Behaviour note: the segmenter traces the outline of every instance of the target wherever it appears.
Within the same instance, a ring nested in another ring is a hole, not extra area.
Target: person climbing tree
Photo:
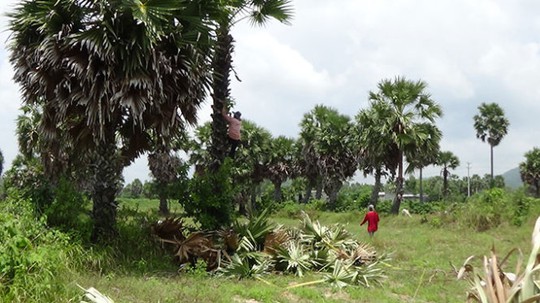
[[[231,145],[229,156],[234,159],[237,147],[240,143],[241,137],[241,114],[239,111],[235,112],[232,116],[228,113],[226,105],[222,109],[222,114],[224,118],[229,124],[228,133],[229,142]]]

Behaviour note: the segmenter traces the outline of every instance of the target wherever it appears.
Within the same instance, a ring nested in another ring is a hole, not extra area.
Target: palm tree
[[[2,175],[4,164],[4,157],[2,152],[1,151],[0,149],[0,176]]]
[[[253,211],[256,207],[256,199],[259,194],[260,185],[265,179],[265,172],[268,161],[268,156],[271,152],[271,141],[272,137],[269,131],[248,120],[243,120],[243,145],[237,152],[235,159],[235,166],[233,169],[233,178],[235,185],[240,191],[237,201],[240,203],[240,210],[242,214],[248,214],[248,211]],[[250,208],[245,209],[246,205]],[[245,199],[249,198],[249,202]]]
[[[274,186],[274,199],[277,203],[282,201],[282,192],[281,187],[282,183],[295,174],[295,161],[294,146],[296,140],[282,136],[270,139],[270,149],[268,155],[267,161],[264,168],[266,178],[270,180]]]
[[[437,164],[443,167],[442,169],[443,181],[443,196],[446,198],[448,195],[448,178],[450,175],[450,169],[456,169],[460,164],[459,158],[449,151],[443,151],[438,154],[437,160]]]
[[[20,85],[24,104],[40,106],[43,114],[39,124],[42,137],[50,142],[65,133],[78,158],[85,158],[90,176],[94,226],[92,237],[95,241],[112,239],[116,234],[116,196],[123,168],[142,153],[151,149],[152,138],[159,138],[163,146],[185,131],[185,124],[195,124],[197,110],[203,101],[210,83],[210,31],[203,12],[199,10],[198,1],[188,2],[146,2],[123,0],[111,1],[28,0],[20,3],[10,15],[11,49],[10,59],[15,69],[15,81]]]
[[[230,32],[231,28],[240,21],[247,19],[254,25],[264,25],[271,17],[287,25],[292,16],[291,0],[226,0],[220,2],[221,7],[213,17],[216,21],[217,25],[217,43],[215,47],[212,64],[213,72],[213,80],[212,84],[213,96],[212,133],[212,143],[210,148],[210,152],[213,162],[211,167],[215,170],[220,166],[227,152],[227,139],[226,132],[227,126],[221,114],[224,102],[230,102],[230,83],[229,76],[232,69],[232,57],[234,40]]]
[[[377,108],[376,104],[372,104],[372,106],[366,109],[362,109],[355,117],[357,128],[355,134],[360,148],[358,152],[359,154],[359,167],[363,172],[365,176],[372,174],[375,180],[370,199],[370,204],[377,205],[378,195],[382,187],[381,178],[389,174],[395,174],[396,168],[395,161],[391,161],[392,155],[395,151],[388,148],[391,144],[390,138],[381,136],[381,130],[376,127],[381,119],[386,115],[385,107]]]
[[[442,135],[442,132],[434,125],[428,123],[424,123],[417,126],[420,128],[424,128],[419,132],[428,134],[427,140],[423,140],[421,145],[417,146],[417,148],[410,151],[406,157],[409,164],[408,168],[406,170],[407,173],[411,173],[415,169],[419,169],[419,191],[420,201],[424,202],[423,187],[423,168],[436,163],[437,157],[439,153],[440,146],[439,146]]]
[[[389,143],[386,148],[387,152],[385,154],[389,155],[388,161],[392,163],[391,167],[397,167],[396,188],[396,197],[394,200],[391,211],[394,214],[398,214],[403,194],[403,162],[404,156],[411,151],[418,150],[418,147],[423,145],[426,140],[434,140],[426,131],[427,127],[419,127],[424,123],[434,124],[436,118],[442,116],[442,109],[425,91],[427,84],[422,81],[413,82],[401,77],[397,77],[393,80],[383,80],[378,85],[378,92],[369,92],[369,98],[371,102],[371,106],[377,111],[379,120],[377,124],[373,125],[380,137],[384,137]],[[377,146],[377,150],[381,148]]]
[[[491,187],[493,184],[494,175],[493,170],[493,148],[499,144],[508,131],[509,123],[508,119],[505,117],[503,109],[497,103],[489,103],[491,104],[482,103],[478,108],[480,113],[474,116],[474,127],[476,131],[476,137],[482,140],[483,143],[487,141],[490,146]]]
[[[158,197],[160,201],[159,206],[159,213],[166,215],[170,214],[167,201],[168,195],[167,189],[169,185],[178,179],[179,168],[183,165],[182,161],[179,157],[168,152],[164,152],[160,151],[160,152],[151,153],[148,157],[148,166],[157,186]]]
[[[525,153],[525,161],[520,163],[519,166],[521,178],[525,184],[527,184],[531,188],[536,198],[540,197],[540,148],[535,147],[532,150]]]
[[[305,115],[301,123],[302,128],[301,133],[301,137],[306,146],[308,146],[306,156],[310,157],[316,166],[316,170],[322,181],[323,188],[328,197],[328,205],[331,210],[335,207],[337,199],[337,194],[342,186],[344,181],[353,176],[357,169],[357,155],[354,137],[352,135],[353,126],[348,116],[339,114],[336,110],[322,105],[317,105],[314,109]],[[312,162],[306,158],[306,162]]]

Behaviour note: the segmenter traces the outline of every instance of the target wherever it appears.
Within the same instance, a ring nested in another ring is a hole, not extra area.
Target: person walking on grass
[[[229,142],[231,146],[229,154],[229,157],[234,159],[237,148],[241,141],[241,123],[242,125],[241,118],[241,114],[239,111],[235,112],[232,116],[228,113],[226,106],[223,106],[222,111],[222,115],[229,125],[228,132],[228,136]]]
[[[368,207],[368,211],[365,216],[363,220],[360,224],[361,226],[365,224],[367,221],[368,225],[367,228],[370,238],[373,237],[374,233],[378,230],[378,226],[379,218],[378,214],[375,210],[373,205],[370,204]]]

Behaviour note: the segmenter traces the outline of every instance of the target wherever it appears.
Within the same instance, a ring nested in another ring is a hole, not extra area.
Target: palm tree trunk
[[[493,145],[490,144],[490,157],[491,171],[490,188],[493,188],[494,186],[494,179],[493,162]]]
[[[399,212],[400,206],[402,201],[403,193],[403,153],[400,149],[399,154],[398,175],[396,181],[396,194],[394,198],[393,204],[391,209],[391,213],[397,215]]]
[[[309,202],[311,198],[311,195],[313,187],[313,183],[308,181],[308,183],[306,187],[306,192],[304,197],[303,198],[302,203],[304,203],[304,204]]]
[[[282,193],[282,187],[281,189],[282,182],[278,181],[274,181],[273,183],[274,187],[274,201],[279,202],[281,202],[283,198]]]
[[[227,124],[221,113],[223,107],[230,98],[230,81],[229,77],[231,69],[232,63],[233,44],[234,40],[230,33],[228,24],[221,24],[218,30],[216,47],[212,65],[213,69],[213,85],[212,83],[213,95],[212,132],[211,144],[209,151],[212,158],[212,162],[210,166],[211,171],[217,171],[223,162],[227,153],[228,146],[227,133]]]
[[[322,180],[319,180],[318,179],[316,187],[317,186],[316,190],[315,199],[316,199],[320,200],[322,196],[323,188],[323,184]]]
[[[448,170],[445,166],[443,172],[443,195],[446,199],[448,196]]]
[[[375,180],[374,186],[373,186],[371,195],[370,200],[370,204],[376,206],[378,200],[378,196],[381,186],[381,171],[380,169],[376,169],[374,174]]]
[[[420,202],[422,203],[424,202],[423,191],[423,169],[421,166],[419,169],[419,192]]]
[[[329,210],[334,210],[336,209],[337,201],[337,196],[341,187],[342,187],[342,182],[335,180],[329,180],[325,185],[324,190],[328,197],[328,201],[327,205]]]
[[[169,215],[170,213],[168,206],[168,203],[167,198],[165,194],[160,194],[159,201],[160,199],[159,209],[159,213],[162,215]]]
[[[94,223],[91,239],[94,243],[100,242],[104,243],[112,240],[117,236],[118,232],[116,227],[117,203],[115,199],[117,193],[119,189],[119,181],[121,177],[121,167],[116,156],[116,145],[113,143],[101,143],[97,148],[90,168],[92,172],[91,183],[91,194],[93,203],[92,216]],[[109,142],[114,142],[114,140],[109,139]]]

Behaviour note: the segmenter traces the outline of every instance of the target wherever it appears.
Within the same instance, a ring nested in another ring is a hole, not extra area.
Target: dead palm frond
[[[468,296],[468,300],[485,303],[522,302],[537,302],[540,298],[540,281],[539,277],[540,267],[540,233],[538,229],[540,225],[540,217],[536,220],[536,225],[532,235],[532,240],[533,246],[527,263],[521,273],[521,264],[523,260],[523,256],[520,250],[516,249],[511,250],[500,262],[493,247],[489,258],[484,256],[482,264],[478,272],[472,264],[473,256],[468,258],[458,272],[457,279],[467,278],[472,285],[472,290]],[[511,254],[518,252],[517,262],[515,273],[504,272],[506,262]]]
[[[291,237],[288,231],[281,227],[278,227],[273,231],[267,234],[264,243],[264,252],[271,255],[276,255],[276,249],[284,246],[287,242],[291,240]]]

